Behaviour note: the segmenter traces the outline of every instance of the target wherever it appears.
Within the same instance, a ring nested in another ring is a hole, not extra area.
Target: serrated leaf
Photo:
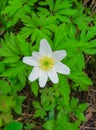
[[[95,55],[96,53],[96,49],[90,49],[92,48],[88,49],[84,49],[84,51],[86,54]]]
[[[86,103],[82,103],[84,104],[80,104],[77,108],[79,112],[80,110],[82,112],[86,110],[88,106],[88,104]]]
[[[22,110],[22,104],[25,98],[24,96],[18,96],[16,99],[16,104],[14,108],[14,109],[17,114],[21,114]]]
[[[2,118],[5,124],[6,123],[7,124],[13,120],[13,117],[11,113],[3,113],[2,116]]]
[[[5,130],[22,130],[23,126],[23,124],[19,122],[12,122],[7,125],[6,126],[4,129]]]
[[[60,86],[60,92],[63,97],[64,102],[67,106],[69,104],[70,96],[70,87],[67,80],[64,76],[61,75],[60,77],[60,81],[59,86],[60,84],[59,88]]]
[[[68,8],[70,9],[65,9],[60,11],[60,12],[57,13],[60,14],[62,15],[62,14],[70,16],[74,15],[77,11],[77,10],[72,9]]]
[[[85,121],[85,117],[83,113],[77,110],[75,112],[75,116],[82,121]]]
[[[80,83],[78,84],[82,84],[85,85],[83,84],[88,85],[92,85],[93,84],[90,78],[88,77],[86,76],[88,75],[84,75],[86,74],[82,72],[80,73],[75,73],[77,72],[73,73],[74,74],[70,75],[70,79],[71,77],[74,81]]]
[[[43,127],[47,130],[56,130],[54,129],[55,127],[55,122],[56,124],[55,120],[51,120],[47,121],[47,122],[43,124]]]
[[[95,36],[96,36],[96,27],[94,26],[93,26],[89,28],[87,33],[85,37],[86,42],[87,41],[91,39]]]
[[[5,64],[2,62],[0,62],[0,73],[3,73],[5,69]]]
[[[20,9],[22,5],[22,1],[18,0],[12,0],[14,1],[9,1],[9,6],[6,7],[2,12],[2,14],[9,14],[9,16],[11,16],[15,13]]]
[[[84,53],[91,54],[96,54],[96,40],[92,40],[88,43],[87,43],[86,47],[83,48]]]
[[[18,78],[24,87],[26,82],[25,71],[24,71],[21,73],[22,72],[18,73]]]
[[[8,96],[2,95],[4,96],[0,96],[0,100],[1,98],[0,103],[0,111],[5,112],[9,112],[10,110],[10,108],[14,107],[15,103],[13,99],[13,97],[9,96]]]
[[[9,56],[11,57],[6,57],[3,61],[3,63],[14,63],[20,60],[20,57],[18,56],[12,56],[14,57]]]
[[[20,50],[23,55],[27,56],[31,54],[30,49],[30,47],[28,43],[26,42],[25,41],[22,36],[23,35],[19,35],[17,36],[19,44],[18,45]]]
[[[85,63],[84,59],[85,61],[83,53],[79,50],[78,53],[76,50],[76,52],[72,52],[73,54],[71,54],[73,56],[69,59],[68,64],[69,62],[69,67],[70,65],[72,69],[70,70],[73,71],[77,71],[75,70],[82,71],[83,68],[85,68]],[[76,55],[74,55],[74,53],[76,53]],[[70,54],[71,50],[69,53]],[[75,49],[73,50],[75,51]],[[79,51],[80,51],[80,52],[79,53]]]
[[[35,82],[32,82],[31,89],[35,96],[38,96],[38,91],[39,87],[37,81],[33,81]]]
[[[70,102],[70,105],[73,110],[78,104],[78,99],[77,99],[73,97],[72,98]]]
[[[34,107],[37,109],[41,108],[41,106],[39,102],[35,101],[36,102],[33,102]]]
[[[12,33],[9,34],[7,33],[4,38],[5,38],[5,44],[6,42],[5,46],[8,46],[6,47],[10,49],[10,53],[11,52],[15,55],[19,55],[20,53],[20,52],[17,45],[18,43],[17,39],[16,41],[16,36]]]
[[[11,86],[8,84],[9,83],[3,80],[0,80],[0,93],[2,94],[6,94],[11,92]]]
[[[14,63],[16,64],[11,67],[12,68],[5,69],[7,70],[0,75],[3,76],[11,78],[16,78],[16,77],[20,80],[23,85],[25,84],[26,79],[24,78],[25,74],[25,64],[22,64],[24,63],[20,61],[21,62]],[[23,77],[20,78],[19,74],[20,75],[21,75],[24,74]],[[23,74],[20,74],[21,73]]]

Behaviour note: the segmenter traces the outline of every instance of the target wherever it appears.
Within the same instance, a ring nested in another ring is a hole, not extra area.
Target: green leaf
[[[21,54],[18,47],[19,41],[18,41],[16,36],[12,33],[7,33],[4,35],[4,39],[1,40],[1,44],[2,48],[0,48],[0,54],[2,57],[6,57],[6,58],[10,57],[12,58],[11,59],[9,58],[9,60],[10,62],[19,60]],[[14,57],[16,58],[12,59]],[[7,61],[8,63],[8,60]]]
[[[41,106],[42,105],[38,102],[34,101],[33,104],[33,105],[35,108],[36,109],[35,112],[34,116],[35,118],[40,117],[41,117],[43,120],[46,115],[46,111],[44,110],[45,108]]]
[[[35,127],[35,123],[26,123],[25,127],[24,125],[24,130],[33,130],[31,129]]]
[[[58,12],[60,14],[62,14],[70,16],[74,15],[77,11],[74,9],[72,9],[68,8],[70,9],[65,9]]]
[[[17,78],[21,81],[22,85],[25,85],[26,80],[25,76],[26,72],[25,73],[26,68],[25,70],[26,66],[22,61],[18,62],[17,62],[11,66],[10,64],[10,68],[6,69],[5,72],[4,72],[0,75],[3,76],[11,78]],[[20,76],[21,76],[21,77],[20,78]]]
[[[91,39],[96,36],[96,26],[93,26],[89,28],[88,27],[88,31],[85,38],[85,41],[87,41]]]
[[[78,83],[78,87],[80,85],[81,90],[87,90],[88,89],[88,85],[92,85],[93,84],[90,78],[83,72],[72,72],[74,73],[70,74],[70,78],[76,83],[74,84]]]
[[[2,94],[6,94],[11,92],[11,87],[8,83],[7,81],[1,80],[0,81],[0,93]]]
[[[47,5],[48,5],[50,9],[50,11],[52,11],[54,6],[54,1],[52,0],[45,0],[45,2],[42,2],[41,0],[40,5],[46,6]]]
[[[12,96],[9,96],[5,95],[7,96],[4,95],[0,96],[1,101],[0,99],[0,111],[5,112],[9,112],[12,107],[14,107],[15,103]]]
[[[7,2],[7,0],[3,0],[5,1],[0,1],[0,11],[6,6]]]
[[[63,97],[64,102],[67,106],[69,104],[70,96],[70,87],[66,78],[67,77],[65,77],[61,75],[60,74],[60,79],[59,86],[60,84],[59,88],[60,86],[60,92]]]
[[[36,102],[33,102],[34,107],[37,109],[41,108],[41,106],[39,102],[35,101]]]
[[[10,49],[10,53],[11,52],[15,55],[20,55],[20,52],[17,45],[18,45],[18,42],[16,36],[12,33],[8,34],[10,33],[6,33],[5,38],[4,36],[5,47],[9,48]],[[4,44],[3,43],[3,45],[4,45]]]
[[[32,82],[31,89],[35,96],[38,96],[38,91],[39,87],[37,81],[33,81],[35,82]]]
[[[25,41],[23,37],[21,37],[23,36],[18,34],[18,36],[17,36],[19,44],[18,45],[21,52],[24,56],[26,56],[31,55],[30,46],[31,45],[26,42]]]
[[[20,57],[18,56],[13,55],[15,56],[5,58],[3,61],[3,63],[14,63],[20,60]]]
[[[85,117],[83,113],[77,110],[75,112],[75,116],[82,121],[85,121]]]
[[[84,30],[88,28],[88,23],[90,23],[92,19],[92,17],[88,16],[87,15],[87,14],[82,13],[84,12],[84,8],[81,3],[80,3],[77,10],[77,13],[74,14],[72,20],[78,27],[80,30]]]
[[[13,117],[11,113],[9,112],[7,113],[2,113],[2,116],[1,114],[2,119],[4,122],[4,123],[8,124],[9,122],[13,121]]]
[[[3,122],[1,116],[0,119],[0,128],[3,124]]]
[[[25,28],[24,26],[21,30],[20,35],[22,35],[24,39],[28,38],[33,32],[33,30],[25,26]],[[27,33],[26,34],[26,32],[27,32]]]
[[[22,104],[25,98],[24,96],[20,96],[16,97],[16,102],[15,100],[16,103],[14,109],[17,114],[21,114],[22,110]]]
[[[55,122],[56,124],[55,120],[51,120],[47,121],[47,122],[43,124],[43,127],[47,130],[56,130],[54,129],[55,127]]]
[[[84,49],[84,52],[87,54],[93,55],[96,54],[96,49],[95,48],[93,49],[89,48],[91,49]]]
[[[22,0],[11,0],[13,1],[9,0],[7,4],[3,10],[1,12],[2,15],[6,17],[2,18],[5,20],[5,24],[8,29],[10,26],[14,25],[18,22],[21,17],[24,17],[27,13],[31,13],[32,9],[33,7],[34,9],[34,3],[38,0],[28,0],[30,1]]]
[[[11,6],[7,6],[2,12],[4,14],[9,14],[9,16],[11,16],[15,13],[20,9],[22,5],[22,1],[18,0],[12,0],[14,1],[9,1],[9,5]]]
[[[56,50],[58,47],[59,46],[61,46],[60,43],[63,44],[63,42],[64,36],[65,38],[68,31],[66,27],[66,26],[65,22],[64,24],[60,24],[58,28],[56,26],[55,30],[55,34],[53,44],[54,42],[54,47]],[[57,47],[57,48],[56,48],[56,47]]]
[[[96,54],[96,40],[92,40],[86,45],[87,46],[83,49],[84,53],[90,54],[94,55],[92,54]]]
[[[71,109],[74,109],[78,104],[78,99],[77,99],[73,97],[72,98],[70,102]]]
[[[12,122],[7,125],[6,126],[4,129],[5,130],[22,130],[23,128],[23,124],[19,122]]]
[[[63,110],[62,110],[58,113],[57,120],[56,124],[58,124],[56,126],[57,130],[61,129],[59,130],[63,129],[62,130],[64,129],[69,130],[69,124],[71,127],[71,124],[69,123],[69,119],[67,115],[65,114]]]
[[[0,73],[4,72],[5,68],[5,64],[4,63],[0,61]]]
[[[67,64],[71,67],[71,71],[82,71],[83,68],[85,68],[85,63],[84,59],[85,61],[84,56],[81,51],[80,53],[79,51],[81,50],[77,51],[79,50],[75,51],[77,52],[73,52],[77,54],[75,55],[73,54],[72,56],[68,61],[69,64]],[[71,52],[71,51],[70,50],[70,52]],[[72,75],[73,75],[73,74],[72,73]]]
[[[33,11],[31,16],[30,16],[22,17],[21,19],[25,26],[25,27],[21,29],[20,34],[25,38],[29,38],[27,37],[31,36],[31,39],[34,44],[34,41],[40,41],[40,39],[44,38],[48,39],[49,37],[50,35],[51,37],[51,32],[53,29],[55,21],[55,18],[51,16],[47,17],[46,15],[42,14],[38,15],[40,14],[36,15]],[[53,28],[52,26],[53,24]]]
[[[80,110],[82,112],[86,110],[88,106],[88,104],[86,103],[84,103],[82,104],[77,107],[79,112]]]
[[[54,11],[57,11],[63,9],[63,10],[72,6],[71,2],[66,0],[64,1],[60,0],[56,0],[54,7]]]
[[[26,83],[25,71],[22,71],[22,73],[18,73],[18,78],[24,87]]]

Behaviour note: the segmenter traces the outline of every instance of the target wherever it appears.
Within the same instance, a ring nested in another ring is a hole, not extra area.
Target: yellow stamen
[[[45,71],[47,71],[53,68],[55,63],[54,59],[46,56],[43,57],[39,60],[40,66],[41,69]]]

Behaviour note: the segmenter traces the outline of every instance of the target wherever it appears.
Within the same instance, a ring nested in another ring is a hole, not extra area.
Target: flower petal
[[[59,81],[58,76],[55,69],[51,69],[51,70],[47,72],[50,79],[53,83],[58,83]]]
[[[39,65],[38,62],[39,61],[37,61],[32,57],[23,57],[23,61],[24,63],[29,65],[32,66],[38,66]]]
[[[59,51],[54,51],[52,54],[53,58],[54,58],[59,61],[60,61],[65,58],[65,57],[67,54],[65,50],[61,50]]]
[[[60,62],[58,62],[55,67],[55,68],[58,73],[65,74],[65,75],[70,74],[70,68],[68,67],[64,64]]]
[[[41,70],[40,69],[39,76],[39,84],[41,88],[45,87],[46,83],[48,79],[48,76],[46,72]]]
[[[39,52],[33,51],[32,56],[34,59],[39,60],[41,56]]]
[[[48,43],[46,39],[42,39],[40,42],[40,54],[43,55],[47,56],[51,54],[52,52],[51,48]]]
[[[38,67],[34,67],[28,78],[30,81],[34,81],[35,80],[39,77],[39,73],[40,69]]]

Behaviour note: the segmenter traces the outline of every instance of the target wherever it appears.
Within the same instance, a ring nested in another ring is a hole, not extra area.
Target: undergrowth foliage
[[[0,126],[2,130],[23,130],[21,129],[28,130],[40,130],[40,128],[43,130],[80,130],[80,124],[85,121],[84,112],[89,104],[85,103],[80,103],[78,98],[72,95],[70,90],[81,91],[87,91],[89,86],[92,85],[92,81],[87,75],[85,71],[85,54],[92,55],[96,54],[96,42],[95,38],[96,34],[96,26],[93,18],[83,12],[87,12],[82,5],[82,2],[77,0],[29,0],[0,0],[0,36],[1,34],[0,43]],[[38,51],[39,47],[40,40],[44,38],[49,42],[51,47],[53,51],[58,50],[66,50],[67,55],[63,62],[71,69],[70,75],[59,75],[59,84],[53,84],[49,81],[46,86],[46,87],[42,89],[39,87],[38,80],[33,82],[28,81],[28,77],[32,69],[32,67],[25,65],[22,61],[23,56],[31,56],[33,51]],[[23,123],[22,119],[20,123],[18,119],[23,114],[22,104],[27,97],[22,94],[25,88],[31,89],[31,94],[35,97],[32,101],[31,110],[34,111],[33,115],[29,121]],[[41,118],[40,127],[37,124]]]

